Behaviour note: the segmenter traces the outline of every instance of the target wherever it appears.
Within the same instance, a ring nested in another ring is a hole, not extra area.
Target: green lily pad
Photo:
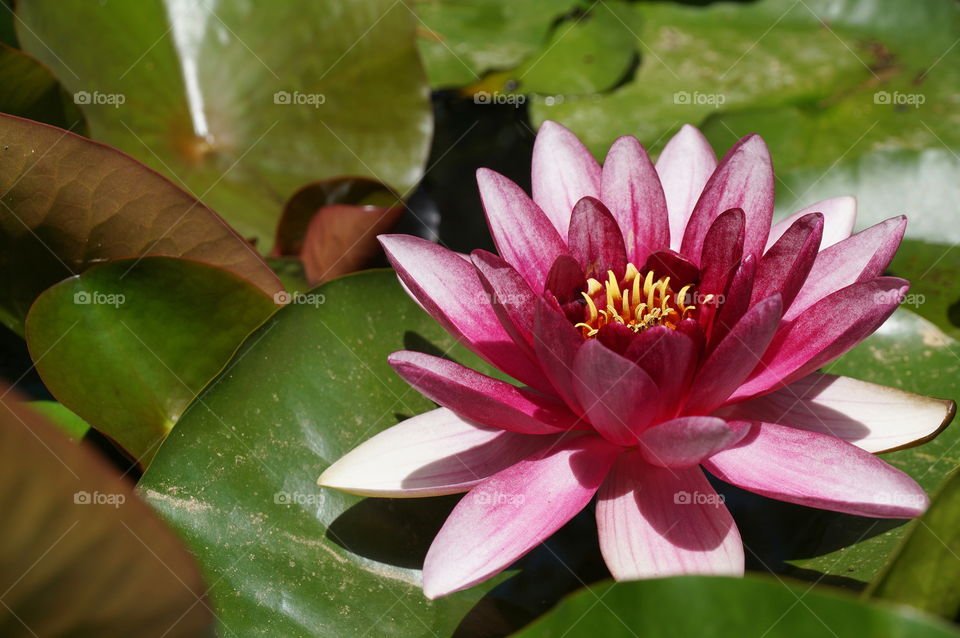
[[[372,623],[385,635],[433,635],[475,629],[479,611],[494,603],[499,612],[486,611],[500,624],[517,628],[516,611],[503,612],[503,602],[552,584],[558,573],[545,570],[557,548],[529,560],[537,568],[497,585],[496,581],[433,603],[424,601],[418,587],[422,556],[451,502],[364,499],[314,487],[315,474],[355,445],[397,421],[433,407],[396,377],[385,363],[386,354],[403,347],[445,353],[481,371],[490,369],[460,348],[405,297],[390,272],[368,272],[333,281],[278,312],[248,340],[226,372],[187,410],[140,483],[148,500],[179,530],[205,567],[223,621],[279,634],[326,635],[365,630]],[[950,351],[953,343],[929,323],[903,310],[880,332],[830,370],[935,395],[952,396],[959,362]],[[862,585],[876,573],[901,531],[878,535],[874,520],[794,507],[790,528],[803,530],[803,542],[780,551],[793,573],[826,575]],[[949,456],[931,466],[937,455],[948,452],[956,436],[952,429],[923,447],[886,456],[931,490],[957,460]],[[605,574],[596,546],[593,518],[587,511],[571,523],[567,565],[583,565],[585,583]],[[760,500],[734,510],[750,551],[758,551],[777,520],[776,502]],[[529,619],[543,609],[517,602]],[[536,595],[548,602],[564,591]],[[757,569],[783,569],[772,562]],[[400,539],[384,545],[384,535]],[[333,593],[328,582],[342,583]]]
[[[255,251],[216,214],[159,175],[124,154],[66,131],[13,117],[0,115],[0,320],[19,333],[31,302],[46,288],[105,260],[155,255],[185,257],[221,267],[247,279],[270,295],[282,289],[280,282]]]
[[[306,636],[378,635],[412,637],[505,635],[582,582],[603,576],[592,517],[587,514],[548,548],[530,555],[519,575],[504,574],[476,588],[431,602],[422,595],[420,569],[426,549],[457,499],[365,499],[316,486],[318,473],[359,443],[400,420],[435,407],[392,372],[385,359],[394,350],[410,348],[451,356],[464,364],[487,372],[491,369],[461,347],[405,295],[392,271],[367,271],[331,281],[280,310],[245,343],[225,372],[200,395],[171,433],[139,484],[143,495],[184,538],[205,568],[223,635]]]
[[[657,148],[666,142],[665,135],[686,122],[696,123],[721,109],[735,109],[750,106],[817,101],[838,88],[863,81],[871,74],[848,48],[857,46],[855,42],[842,40],[829,30],[812,28],[809,11],[801,4],[767,0],[754,5],[723,3],[704,8],[667,4],[643,4],[633,6],[643,22],[639,33],[642,61],[632,82],[607,95],[557,101],[539,100],[532,104],[532,118],[538,123],[545,119],[558,120],[573,129],[599,158],[620,135],[634,134],[650,147]],[[776,21],[776,36],[759,37]]]
[[[935,496],[927,513],[912,524],[901,545],[891,557],[886,567],[865,593],[865,598],[879,599],[906,604],[941,616],[949,620],[956,619],[960,610],[960,517],[960,471],[955,470]]]
[[[758,568],[782,569],[770,561],[786,560],[785,573],[815,580],[826,578],[829,582],[860,590],[877,575],[906,531],[905,521],[872,519],[767,502],[750,501],[740,509],[741,517],[737,519],[744,536],[745,545],[751,549]],[[960,345],[928,321],[907,310],[898,310],[877,332],[824,370],[925,395],[960,400]],[[960,462],[960,427],[949,426],[935,439],[919,446],[882,455],[885,461],[909,474],[929,493],[933,493]]]
[[[429,143],[431,120],[426,79],[414,45],[414,17],[406,5],[385,0],[345,3],[329,0],[308,3],[223,1],[214,4],[158,0],[100,3],[81,0],[40,0],[18,4],[18,32],[23,49],[47,64],[81,104],[94,138],[126,151],[173,179],[221,214],[244,236],[256,238],[267,251],[285,201],[299,186],[317,179],[342,175],[360,175],[376,178],[405,193],[420,178]]]
[[[0,615],[0,634],[11,637],[64,636],[92,636],[118,638],[134,635],[191,638],[211,635],[212,617],[205,596],[205,589],[195,562],[179,540],[133,490],[132,485],[85,445],[78,445],[4,389],[0,417],[0,498],[5,516],[0,537],[0,582],[4,610]]]
[[[906,608],[862,604],[848,595],[822,590],[810,591],[809,586],[766,578],[681,577],[628,583],[604,583],[587,588],[570,596],[543,618],[513,636],[517,638],[591,638],[595,636],[703,636],[711,638],[754,636],[793,638],[800,636],[832,636],[836,638],[891,638],[955,636],[960,634],[948,624]]]
[[[146,466],[165,436],[205,385],[224,367],[244,338],[267,318],[277,307],[273,300],[247,282],[226,271],[205,264],[179,259],[156,257],[139,260],[118,260],[95,266],[46,290],[35,302],[26,320],[26,340],[39,374],[52,395],[92,426],[118,442],[132,457]]]
[[[891,274],[908,279],[911,284],[908,300],[911,304],[909,308],[933,323],[953,339],[960,339],[960,289],[956,286],[960,276],[960,249],[955,245],[934,244],[909,239],[902,242],[895,257],[888,270]]]
[[[580,134],[598,157],[619,134],[634,133],[651,148],[659,148],[683,122],[699,123],[716,150],[723,151],[744,134],[760,133],[769,144],[778,174],[778,215],[782,216],[818,200],[842,194],[856,195],[860,201],[860,228],[902,212],[911,216],[908,236],[935,242],[958,242],[960,234],[952,220],[960,193],[960,134],[960,50],[953,46],[960,36],[960,8],[955,3],[929,2],[904,3],[891,0],[793,2],[789,0],[764,0],[754,4],[719,4],[706,8],[643,4],[636,7],[644,18],[642,63],[633,82],[610,94],[574,100],[533,102],[533,118],[538,122],[548,118],[559,120]]]
[[[74,440],[81,440],[89,429],[89,425],[80,417],[57,401],[40,400],[26,402],[30,409],[41,415]]]
[[[540,50],[548,35],[553,21],[577,5],[577,0],[548,0],[534,3],[505,0],[427,0],[413,3],[418,20],[417,30],[418,36],[417,44],[432,87],[455,87],[475,83],[485,72],[496,69],[512,69]]]
[[[589,9],[576,12],[555,27],[548,42],[509,76],[520,91],[551,95],[589,94],[608,90],[625,78],[637,55],[637,33],[640,29],[638,15],[628,3],[612,0],[605,2],[592,4]]]

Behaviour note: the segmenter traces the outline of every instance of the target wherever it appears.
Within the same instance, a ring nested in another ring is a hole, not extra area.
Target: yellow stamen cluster
[[[644,277],[632,263],[627,265],[624,280],[618,281],[613,271],[608,271],[608,280],[602,283],[594,278],[587,279],[588,290],[581,293],[586,301],[586,316],[584,321],[576,324],[585,338],[593,338],[603,326],[613,323],[621,323],[637,333],[653,326],[664,325],[674,330],[681,320],[688,317],[697,307],[685,303],[691,285],[685,285],[675,295],[670,287],[670,277],[656,278],[653,271],[648,271]],[[602,306],[599,310],[598,303]]]

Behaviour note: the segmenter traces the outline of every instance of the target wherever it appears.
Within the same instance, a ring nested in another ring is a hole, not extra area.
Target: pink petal
[[[549,271],[545,285],[545,291],[555,296],[562,305],[572,301],[580,302],[582,298],[580,292],[584,289],[585,275],[576,258],[570,255],[563,255],[556,260]]]
[[[702,364],[691,386],[683,413],[688,414],[708,414],[722,404],[758,365],[775,334],[780,320],[781,306],[778,295],[764,300],[753,306],[729,332]]]
[[[759,262],[752,296],[754,301],[779,293],[785,308],[789,306],[806,281],[818,253],[823,230],[823,216],[818,213],[811,213],[796,220],[791,226],[763,256]]]
[[[879,277],[870,281],[856,283],[834,293],[818,302],[798,318],[782,326],[764,354],[760,365],[748,381],[731,396],[732,401],[747,398],[801,378],[846,352],[875,331],[895,310],[909,287],[905,280],[891,277]]]
[[[560,124],[547,120],[541,125],[535,140],[532,161],[532,193],[534,201],[539,205],[562,237],[567,236],[571,212],[578,201],[586,196],[600,197],[601,168],[592,155],[574,134]]]
[[[555,300],[540,298],[536,307],[534,335],[534,349],[541,367],[561,398],[578,414],[582,414],[574,389],[573,372],[574,358],[585,342],[581,334],[561,311]]]
[[[624,246],[624,239],[616,220],[601,201],[586,196],[575,204],[570,222],[568,244],[570,252],[578,261],[582,268],[585,276],[604,280],[608,271],[613,271],[621,278],[625,270],[627,258]]]
[[[872,279],[882,274],[892,259],[902,239],[906,225],[906,218],[901,216],[881,222],[821,251],[817,257],[804,285],[785,313],[784,320],[790,320],[798,316],[818,301],[839,290],[856,282]]]
[[[652,252],[669,248],[669,220],[666,201],[658,175],[645,150],[635,137],[623,136],[616,140],[609,150],[602,168],[601,189],[601,199],[609,208],[620,227],[626,246],[628,260],[637,265],[642,264]]]
[[[460,417],[489,427],[527,434],[553,434],[579,426],[587,427],[558,400],[498,380],[446,359],[413,351],[400,351],[390,355],[389,362],[396,372],[427,398],[453,411]]]
[[[662,185],[669,216],[669,226],[670,248],[675,251],[679,250],[689,218],[708,180],[717,166],[716,158],[713,150],[701,132],[690,124],[685,124],[663,149],[656,164],[656,169]]]
[[[475,250],[472,254],[472,261],[477,270],[480,281],[487,294],[493,309],[501,325],[517,346],[523,349],[530,357],[534,357],[532,346],[533,312],[537,298],[524,279],[516,270],[500,257],[483,250]]]
[[[725,292],[723,302],[717,310],[710,326],[710,338],[707,352],[712,352],[749,309],[753,291],[757,261],[752,254],[743,259],[730,279]]]
[[[697,465],[715,453],[730,447],[740,441],[749,430],[750,424],[742,421],[734,421],[728,422],[720,418],[709,416],[692,416],[678,418],[658,424],[644,431],[640,436],[640,449],[645,459],[653,465],[668,468],[687,468]]]
[[[822,250],[849,237],[853,230],[856,219],[857,211],[856,198],[849,196],[840,196],[819,202],[805,208],[789,216],[783,220],[773,225],[767,243],[767,249],[775,243],[792,224],[802,217],[810,213],[819,212],[824,216],[824,224],[823,233],[819,249]]]
[[[587,435],[565,440],[555,447],[515,464],[476,486],[453,510],[428,550],[423,569],[423,589],[426,596],[433,599],[470,587],[501,571],[551,535],[587,505],[607,474],[620,450],[596,436]]]
[[[318,480],[319,485],[366,496],[405,497],[431,496],[464,492],[488,477],[539,451],[557,444],[558,436],[532,436],[483,427],[464,420],[443,407],[410,418],[368,439],[329,467]]]
[[[636,452],[622,455],[617,461],[599,492],[596,512],[600,546],[605,561],[614,578],[619,581],[693,574],[742,575],[744,571],[744,550],[738,530],[723,502],[698,467],[668,470],[649,465]]]
[[[409,291],[424,309],[448,331],[489,363],[526,384],[541,389],[550,387],[538,365],[524,354],[501,324],[471,262],[462,256],[423,239],[405,235],[380,235],[379,239],[398,275]]]
[[[750,135],[742,139],[729,150],[705,186],[687,225],[680,252],[687,256],[699,254],[708,229],[714,218],[724,211],[738,207],[744,211],[746,222],[744,244],[744,254],[761,255],[769,234],[774,201],[774,175],[768,148],[758,135]]]
[[[835,436],[872,453],[885,452],[922,443],[936,436],[952,419],[956,407],[953,401],[927,397],[842,376],[813,373],[784,388],[750,400],[733,404],[718,411],[722,418],[764,421]]]
[[[672,250],[658,251],[650,255],[642,271],[653,270],[658,277],[669,276],[672,282],[682,285],[699,280],[699,269],[696,264]]]
[[[658,389],[651,378],[642,368],[614,352],[595,339],[586,342],[579,350],[574,361],[573,376],[574,391],[587,419],[601,435],[617,445],[636,445],[639,433],[649,425],[660,409]]]
[[[636,335],[622,356],[640,366],[650,377],[658,388],[661,409],[655,420],[666,420],[675,417],[680,407],[682,397],[688,388],[694,374],[699,357],[699,349],[693,339],[687,335],[663,326],[654,326]]]
[[[563,240],[541,209],[511,180],[491,170],[480,168],[477,172],[477,180],[490,231],[500,255],[522,274],[533,290],[542,292],[547,273],[557,257],[567,252]]]
[[[713,220],[707,232],[699,262],[702,273],[698,292],[705,294],[723,295],[730,278],[735,272],[743,254],[745,220],[743,211],[739,209],[732,209],[722,213]]]
[[[832,436],[769,423],[758,423],[739,446],[717,453],[704,463],[705,467],[719,478],[747,490],[775,499],[807,506],[864,516],[888,518],[905,518],[918,516],[926,509],[928,502],[925,492],[912,478],[864,450]]]
[[[601,327],[595,337],[596,340],[615,353],[622,356],[641,335],[628,328],[626,325],[614,322]]]

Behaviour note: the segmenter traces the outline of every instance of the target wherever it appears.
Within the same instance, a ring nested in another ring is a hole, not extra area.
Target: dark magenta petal
[[[387,359],[396,372],[427,398],[453,411],[462,418],[490,427],[527,434],[553,434],[580,426],[580,420],[559,400],[503,382],[446,359],[418,352],[401,351],[393,354]]]
[[[555,299],[542,297],[537,300],[534,327],[534,349],[539,361],[540,366],[560,397],[578,414],[583,414],[574,392],[573,375],[573,363],[577,352],[584,343],[582,335],[566,317]]]
[[[504,329],[518,346],[526,352],[528,356],[534,357],[532,345],[533,311],[537,297],[521,275],[503,259],[496,255],[483,250],[475,250],[472,254],[472,259],[478,275],[494,311]]]
[[[779,295],[760,302],[749,309],[702,364],[692,384],[683,413],[688,414],[709,414],[723,403],[761,362],[764,353],[776,333],[782,310]]]
[[[527,357],[515,344],[495,313],[473,264],[463,256],[426,240],[404,235],[381,235],[379,239],[403,284],[424,309],[449,332],[480,356],[496,367],[522,382],[538,389],[546,389],[550,387],[537,362]]]
[[[574,361],[573,379],[574,389],[586,418],[603,437],[615,444],[625,446],[636,445],[640,434],[653,420],[659,412],[659,393],[654,382],[642,368],[607,348],[597,340],[587,340],[579,350]]]
[[[755,274],[757,261],[753,255],[749,255],[742,260],[727,286],[722,302],[717,310],[709,327],[709,342],[707,350],[709,353],[723,339],[740,319],[750,306],[754,284]]]
[[[699,268],[692,262],[672,250],[664,250],[651,254],[643,268],[643,273],[650,270],[654,271],[657,277],[669,276],[672,282],[671,287],[678,289],[684,285],[699,281]]]
[[[627,259],[623,236],[616,221],[608,209],[598,200],[588,196],[578,201],[573,210],[570,222],[568,241],[569,251],[577,260],[581,266],[586,277],[592,277],[604,281],[609,270],[614,271],[618,278],[624,275]]]
[[[858,281],[865,281],[880,276],[889,264],[901,242],[906,226],[906,218],[901,216],[889,219],[866,229],[821,251],[817,256],[805,283],[784,315],[785,320],[792,320],[818,301],[837,291]]]
[[[722,294],[730,277],[734,274],[743,254],[745,219],[743,211],[735,208],[724,212],[715,219],[707,233],[700,259],[701,280],[699,290],[703,294]]]
[[[602,326],[597,333],[595,338],[601,343],[609,349],[618,354],[624,355],[633,343],[639,338],[642,333],[636,333],[625,325],[617,322],[613,322]]]
[[[671,419],[677,415],[681,402],[687,391],[698,363],[699,351],[697,340],[680,331],[675,331],[663,326],[655,326],[637,334],[623,355],[627,358],[643,368],[655,383],[659,390],[661,410],[656,420]]]
[[[729,150],[705,186],[687,225],[680,252],[688,257],[699,255],[703,247],[707,232],[714,219],[723,212],[732,208],[743,209],[746,219],[744,246],[744,254],[762,254],[770,232],[774,201],[774,175],[769,152],[762,138],[756,135],[750,135],[742,139]]]
[[[572,255],[561,255],[552,265],[545,284],[545,291],[551,293],[562,304],[581,299],[580,293],[584,288],[586,278],[578,261]]]
[[[781,387],[805,376],[849,350],[876,330],[895,310],[909,287],[905,280],[892,277],[879,277],[868,281],[855,283],[824,298],[794,320],[783,324],[764,355],[761,364],[746,383],[735,392],[730,400],[739,400]]]
[[[824,219],[822,213],[810,213],[796,220],[767,251],[759,261],[753,293],[753,298],[755,302],[777,293],[781,295],[784,308],[788,308],[804,284],[818,254],[824,227]]]

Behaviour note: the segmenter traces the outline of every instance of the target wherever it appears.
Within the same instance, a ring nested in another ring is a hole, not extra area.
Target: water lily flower
[[[745,554],[735,522],[703,471],[740,488],[791,503],[871,517],[912,518],[924,512],[929,500],[917,482],[873,455],[934,437],[953,415],[954,403],[816,371],[874,332],[894,311],[908,287],[906,280],[882,275],[899,245],[907,221],[897,216],[853,235],[856,201],[846,196],[819,202],[772,226],[774,175],[766,144],[755,134],[741,139],[719,162],[699,130],[686,125],[665,146],[655,166],[636,139],[623,136],[611,146],[602,167],[570,130],[548,121],[539,130],[532,158],[532,198],[506,177],[484,168],[477,172],[480,193],[499,256],[478,249],[468,257],[412,236],[388,235],[380,238],[403,284],[422,307],[473,352],[519,384],[493,378],[445,358],[409,351],[394,352],[389,363],[407,382],[442,407],[404,421],[361,444],[324,472],[319,484],[367,496],[414,497],[467,492],[438,533],[424,560],[423,590],[431,599],[467,588],[499,572],[547,538],[595,499],[601,554],[616,580],[698,573],[743,574]]]

